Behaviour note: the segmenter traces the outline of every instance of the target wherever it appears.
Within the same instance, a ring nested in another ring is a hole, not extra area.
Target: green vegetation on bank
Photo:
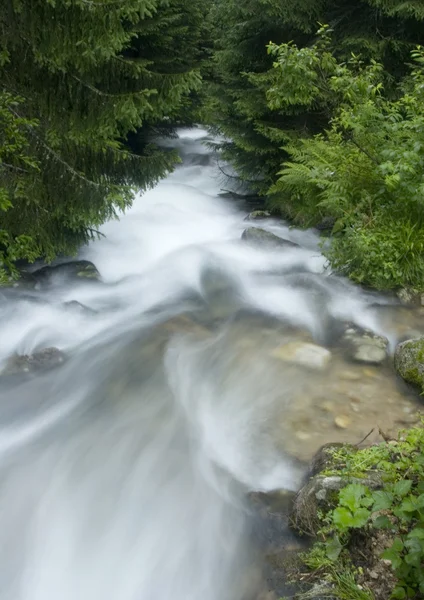
[[[348,446],[330,450],[329,462],[320,476],[337,476],[342,478],[346,485],[336,492],[319,514],[320,528],[312,548],[302,556],[303,563],[310,569],[313,580],[330,585],[333,598],[371,600],[375,598],[373,588],[384,582],[390,589],[386,599],[424,598],[424,428],[420,426],[400,433],[398,439],[359,450]],[[385,571],[386,565],[390,565],[391,575]]]
[[[199,46],[205,11],[204,0],[18,0],[8,0],[0,12],[0,272],[5,278],[5,269],[13,273],[13,264],[17,259],[52,258],[59,253],[68,254],[96,235],[96,229],[107,219],[130,204],[136,191],[153,185],[173,167],[178,157],[160,150],[154,143],[153,133],[185,111],[191,93],[199,87]]]
[[[232,0],[217,0],[210,14],[215,27],[215,76],[210,88],[209,117],[213,127],[228,139],[221,145],[224,157],[232,163],[241,177],[267,199],[273,210],[301,225],[317,225],[324,218],[335,224],[333,233],[337,236],[327,256],[334,268],[360,282],[382,289],[404,285],[424,290],[424,231],[422,219],[424,200],[423,54],[419,45],[424,43],[424,4],[413,0],[371,0],[303,1],[251,0],[243,4]],[[330,24],[317,34],[318,22]]]

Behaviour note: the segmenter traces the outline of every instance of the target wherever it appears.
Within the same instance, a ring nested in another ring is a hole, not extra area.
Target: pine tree
[[[0,133],[3,150],[0,154],[0,207],[1,213],[0,262],[11,267],[15,258],[43,256],[49,259],[59,253],[70,253],[93,237],[101,223],[129,205],[136,191],[151,186],[172,167],[176,159],[174,154],[160,150],[153,142],[154,128],[176,116],[200,81],[197,56],[200,32],[204,19],[204,4],[201,0],[26,0],[7,0],[0,14]],[[137,131],[137,154],[131,151],[125,141]]]

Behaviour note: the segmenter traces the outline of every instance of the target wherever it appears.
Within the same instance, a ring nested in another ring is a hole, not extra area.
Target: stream
[[[0,377],[0,599],[13,600],[255,600],[261,590],[260,563],[247,496],[248,491],[297,490],[304,476],[306,463],[321,445],[330,441],[359,442],[373,427],[392,431],[414,422],[420,400],[396,379],[389,357],[379,365],[351,361],[339,341],[344,326],[365,329],[388,338],[390,355],[396,342],[424,329],[421,309],[410,310],[331,275],[319,250],[318,233],[293,229],[275,220],[245,222],[248,210],[243,204],[218,196],[224,183],[206,132],[197,128],[179,131],[179,138],[165,142],[179,149],[184,162],[164,181],[140,197],[122,218],[103,225],[103,237],[82,250],[80,258],[95,263],[102,281],[69,279],[59,271],[46,284],[32,289],[0,290],[0,368],[15,354],[26,355],[47,347],[60,348],[66,360],[52,370]],[[253,224],[299,245],[278,249],[252,245],[241,239],[244,230]],[[302,347],[326,357],[321,366],[291,359],[288,351]]]

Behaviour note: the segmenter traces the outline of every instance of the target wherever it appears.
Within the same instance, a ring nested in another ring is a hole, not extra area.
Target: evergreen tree
[[[13,260],[22,257],[31,259],[38,255],[51,259],[56,253],[70,253],[94,236],[99,225],[130,204],[136,191],[151,186],[172,167],[176,159],[174,155],[161,150],[151,141],[154,128],[176,116],[200,81],[196,56],[205,8],[202,0],[29,0],[7,0],[0,14],[0,141],[4,144],[0,156],[0,265],[12,267]],[[137,155],[123,142],[137,131]]]
[[[329,23],[333,31],[332,52],[341,59],[347,59],[352,52],[359,53],[367,60],[379,59],[386,68],[386,79],[397,81],[407,73],[406,62],[412,47],[424,41],[424,4],[415,0],[341,0],[252,0],[242,3],[231,0],[216,0],[210,15],[214,26],[215,50],[214,55],[215,75],[211,90],[212,99],[208,105],[209,119],[214,129],[229,139],[222,144],[223,157],[233,164],[241,177],[262,194],[266,194],[275,182],[282,162],[288,157],[285,148],[296,137],[318,133],[326,128],[332,113],[324,105],[322,97],[318,104],[286,103],[280,107],[275,99],[271,107],[268,98],[269,90],[273,89],[276,72],[273,68],[274,57],[266,50],[270,41],[279,44],[293,41],[299,49],[307,48],[315,42],[318,22]],[[286,68],[284,85],[290,89],[290,74]],[[296,72],[296,60],[291,65]],[[387,94],[392,89],[386,85]]]

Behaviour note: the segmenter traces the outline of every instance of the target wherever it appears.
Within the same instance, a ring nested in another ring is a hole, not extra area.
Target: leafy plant
[[[418,47],[410,54],[414,63],[410,72],[390,95],[385,94],[387,75],[382,64],[374,60],[366,63],[353,53],[347,61],[338,61],[331,49],[330,29],[324,25],[318,33],[319,40],[310,48],[298,48],[292,44],[270,45],[269,50],[276,58],[274,65],[275,75],[273,86],[268,90],[268,102],[272,109],[293,104],[318,107],[328,114],[328,128],[318,135],[295,138],[285,148],[291,160],[284,162],[278,180],[270,190],[275,205],[279,205],[303,222],[312,224],[324,216],[332,217],[335,222],[333,230],[334,241],[325,251],[333,268],[359,282],[381,289],[406,286],[424,290],[424,48]]]
[[[424,427],[417,427],[401,433],[398,442],[386,443],[355,452],[347,447],[333,452],[334,466],[327,474],[338,474],[348,479],[352,477],[365,479],[377,473],[381,489],[372,489],[360,483],[350,483],[339,492],[333,509],[323,515],[323,541],[319,543],[311,556],[318,556],[321,552],[321,567],[329,568],[329,562],[333,564],[340,560],[349,544],[352,531],[356,529],[364,529],[371,534],[373,530],[386,529],[392,538],[391,546],[382,554],[382,558],[390,561],[397,580],[391,599],[415,598],[419,594],[424,594]],[[323,551],[326,559],[322,559]]]

